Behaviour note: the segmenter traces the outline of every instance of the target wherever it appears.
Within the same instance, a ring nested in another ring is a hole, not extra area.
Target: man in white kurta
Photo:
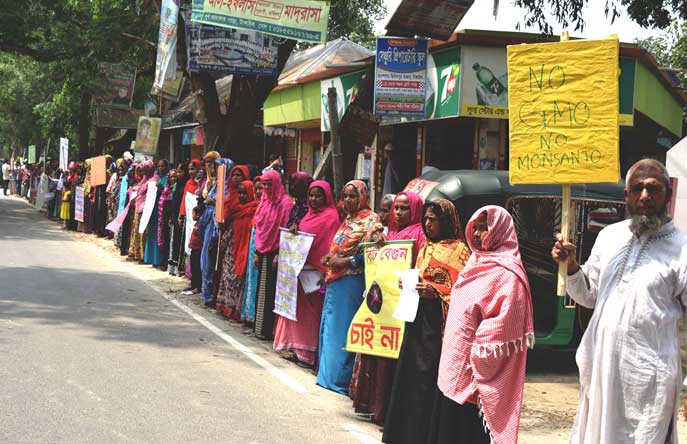
[[[575,260],[575,249],[572,243],[557,241],[551,254],[556,262],[568,258],[568,294],[580,305],[594,309],[594,314],[580,344],[576,357],[580,375],[580,404],[570,440],[570,444],[674,444],[678,443],[676,426],[681,377],[680,344],[678,326],[687,306],[687,237],[676,229],[667,215],[666,205],[671,195],[669,179],[662,164],[647,160],[636,163],[627,174],[626,199],[630,219],[610,226],[601,231],[586,263],[580,267]]]

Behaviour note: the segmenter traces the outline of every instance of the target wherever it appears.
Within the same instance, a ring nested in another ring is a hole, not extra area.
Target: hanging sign
[[[161,118],[139,117],[137,133],[135,145],[136,154],[144,154],[153,157],[156,155],[160,132],[161,124]]]
[[[619,47],[617,37],[600,40],[581,40],[552,43],[508,46],[508,72],[510,144],[510,181],[514,184],[564,184],[610,182],[616,183],[620,181],[619,154],[619,77],[618,73]]]
[[[377,37],[377,44],[374,95],[374,106],[375,114],[385,116],[422,118],[425,114],[425,105],[427,66],[427,55],[428,41],[424,39],[416,39],[385,37]]]
[[[69,140],[66,138],[60,138],[59,167],[62,171],[67,171],[68,163],[68,156]]]
[[[188,68],[190,72],[197,72],[206,71],[233,74],[271,75],[276,77],[277,71],[278,38],[251,30],[240,30],[191,22],[187,22],[187,35],[190,42],[188,49]]]
[[[315,43],[326,43],[330,1],[307,0],[193,0],[192,21],[221,27],[256,31],[284,38]]]
[[[162,89],[166,81],[176,80],[176,53],[177,35],[179,11],[179,0],[162,0],[161,4],[160,17],[159,37],[157,51],[155,78],[153,83],[154,88]]]
[[[401,290],[398,285],[400,271],[409,269],[411,265],[413,241],[391,241],[380,248],[373,244],[364,245],[365,275],[365,281],[366,289],[365,298],[353,319],[348,331],[347,338],[346,351],[396,359],[400,352],[400,346],[403,341],[405,322],[393,316],[399,302]]]

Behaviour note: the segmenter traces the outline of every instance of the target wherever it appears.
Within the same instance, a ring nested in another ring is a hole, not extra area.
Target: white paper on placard
[[[189,245],[190,240],[193,229],[195,227],[196,221],[193,220],[193,210],[197,205],[197,195],[187,192],[185,195],[185,208],[186,212],[185,221],[185,244],[184,248],[187,255],[191,255],[191,249]]]
[[[306,264],[303,268],[298,277],[300,283],[303,290],[306,294],[312,293],[319,290],[321,288],[320,283],[324,276],[322,272],[309,265]]]
[[[148,189],[140,222],[139,228],[138,230],[139,234],[143,234],[145,231],[151,218],[156,203],[157,197],[157,181],[148,181]]]
[[[400,277],[403,287],[395,312],[393,314],[394,318],[408,322],[412,322],[416,319],[420,296],[416,289],[419,278],[420,269],[408,269],[400,271]]]

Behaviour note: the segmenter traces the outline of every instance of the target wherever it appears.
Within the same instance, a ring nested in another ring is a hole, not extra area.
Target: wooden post
[[[574,224],[574,217],[571,210],[571,186],[568,184],[562,184],[561,207],[562,212],[561,217],[561,233],[563,241],[569,241],[571,238],[571,228]],[[567,270],[568,260],[559,262],[558,276],[557,295],[561,297],[565,297],[567,292]],[[569,40],[569,33],[565,31],[561,33],[560,41],[565,41]]]
[[[339,135],[339,124],[336,89],[331,86],[328,90],[329,120],[330,122],[330,141],[332,148],[332,161],[335,196],[342,191],[343,183],[343,162],[341,148],[341,143]]]

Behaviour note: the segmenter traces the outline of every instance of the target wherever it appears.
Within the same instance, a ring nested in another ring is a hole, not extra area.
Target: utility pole
[[[334,184],[335,196],[342,191],[343,185],[343,171],[341,145],[339,133],[339,124],[336,89],[333,87],[328,88],[328,100],[330,131],[332,151],[332,160]]]

